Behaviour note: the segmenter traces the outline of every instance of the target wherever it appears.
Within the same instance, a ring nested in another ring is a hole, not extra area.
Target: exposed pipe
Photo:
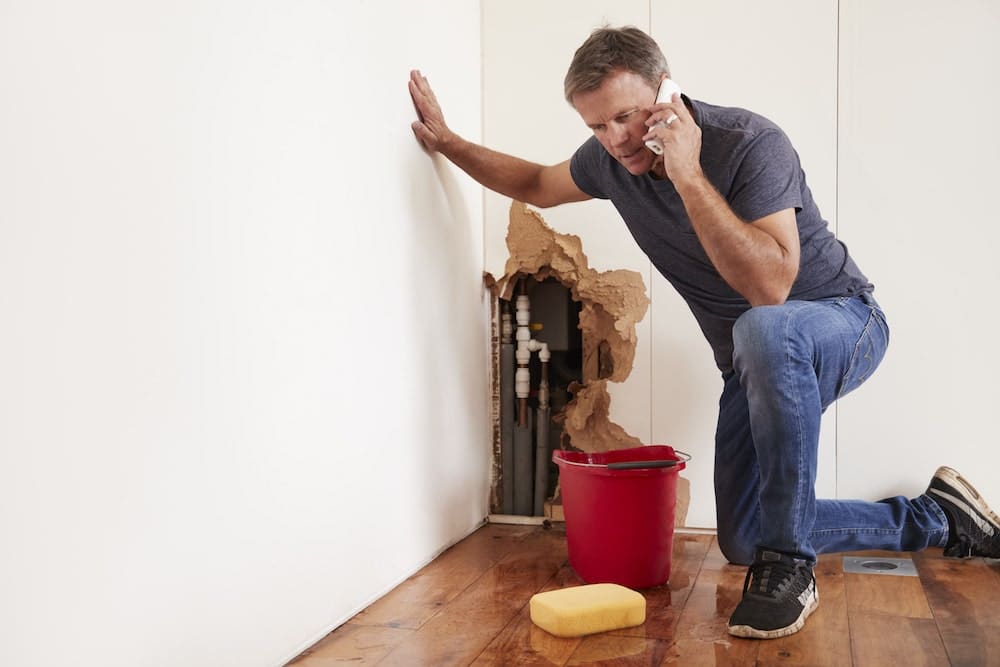
[[[514,429],[514,453],[513,472],[514,514],[531,515],[533,507],[533,492],[532,433],[529,425],[530,415],[527,404],[530,393],[530,373],[528,367],[530,360],[530,352],[524,345],[530,341],[530,303],[527,294],[527,285],[526,278],[521,276],[519,288],[520,293],[515,302],[516,334],[517,347],[515,353],[517,368],[515,375],[515,393],[518,406],[517,424]]]
[[[501,404],[500,410],[501,472],[502,506],[502,514],[514,514],[514,445],[515,347],[512,340],[513,329],[511,312],[505,306],[502,315],[500,357]]]
[[[515,425],[513,430],[514,450],[514,475],[513,482],[514,504],[514,515],[531,515],[533,508],[533,470],[534,466],[532,458],[532,415],[531,411],[526,411],[527,424],[523,426]]]
[[[516,355],[517,363],[517,369],[515,379],[515,389],[518,400],[518,425],[522,427],[527,426],[527,401],[530,394],[530,375],[528,367],[530,360],[530,352],[522,346],[531,340],[530,323],[530,302],[526,292],[526,282],[522,277],[520,286],[522,293],[516,298],[516,315],[517,329],[516,333],[517,347]]]
[[[534,514],[540,516],[544,511],[544,501],[547,489],[549,412],[548,365],[551,355],[547,344],[531,338],[530,323],[530,302],[527,292],[526,278],[522,277],[519,284],[520,292],[515,301],[515,316],[517,325],[515,358],[517,363],[517,370],[515,374],[515,394],[518,401],[518,413],[517,424],[514,430],[514,479],[513,486],[515,514]],[[537,352],[542,363],[541,382],[539,386],[539,407],[534,420],[528,408],[528,399],[530,395],[530,376],[529,365],[532,352]],[[535,461],[532,463],[532,430],[536,430],[535,437]],[[536,429],[532,429],[531,421],[535,421]]]
[[[539,350],[539,358],[541,362],[541,376],[538,391],[539,406],[537,410],[536,425],[536,447],[534,493],[534,516],[544,516],[544,503],[547,495],[549,464],[549,414],[550,416],[548,374],[551,355],[547,345],[543,343]]]

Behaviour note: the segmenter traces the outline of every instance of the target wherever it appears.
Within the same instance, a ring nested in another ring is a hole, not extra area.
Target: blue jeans
[[[756,549],[763,548],[783,552],[813,564],[818,553],[870,549],[910,551],[943,544],[947,538],[947,519],[938,505],[926,495],[910,500],[899,496],[877,502],[850,500],[816,500],[815,486],[821,413],[837,399],[860,386],[880,364],[890,337],[884,314],[870,294],[813,301],[789,301],[782,305],[751,308],[736,321],[733,331],[735,371],[725,374],[716,439],[715,482],[719,544],[728,561],[745,564],[751,563]]]

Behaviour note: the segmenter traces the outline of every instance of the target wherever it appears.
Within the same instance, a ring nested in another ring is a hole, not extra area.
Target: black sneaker
[[[965,558],[976,556],[991,558],[1000,558],[1000,518],[988,505],[976,489],[956,471],[947,467],[940,467],[936,472],[926,492],[942,509],[948,518],[949,530],[949,538],[944,550],[944,557]]]
[[[784,554],[763,550],[756,554],[755,562],[750,566],[745,580],[742,600],[730,618],[728,628],[729,634],[741,637],[765,639],[782,637],[795,633],[803,627],[806,619],[818,606],[818,594],[812,568]]]

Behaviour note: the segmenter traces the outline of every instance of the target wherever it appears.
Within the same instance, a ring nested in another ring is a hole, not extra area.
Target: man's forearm
[[[475,180],[487,188],[516,200],[545,207],[546,202],[539,201],[540,191],[540,177],[544,166],[492,150],[464,139],[455,134],[448,141],[438,148],[441,153]]]
[[[410,124],[415,136],[426,150],[442,154],[482,185],[494,191],[520,201],[542,207],[583,200],[590,198],[576,186],[571,174],[568,160],[554,166],[545,166],[492,150],[468,141],[451,131],[445,122],[439,105],[427,79],[417,70],[412,70],[408,87],[418,114],[418,119]]]
[[[703,175],[687,180],[677,186],[693,228],[712,263],[726,282],[753,305],[779,304],[785,302],[798,271],[798,252],[797,237],[785,246],[773,235],[753,224],[749,224],[738,217],[721,195]],[[789,212],[792,222],[795,216]]]

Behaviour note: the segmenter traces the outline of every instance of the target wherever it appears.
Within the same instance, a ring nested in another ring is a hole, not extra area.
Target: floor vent
[[[908,558],[887,558],[877,557],[873,558],[857,557],[843,557],[843,569],[844,573],[901,576],[919,576],[912,560]]]

